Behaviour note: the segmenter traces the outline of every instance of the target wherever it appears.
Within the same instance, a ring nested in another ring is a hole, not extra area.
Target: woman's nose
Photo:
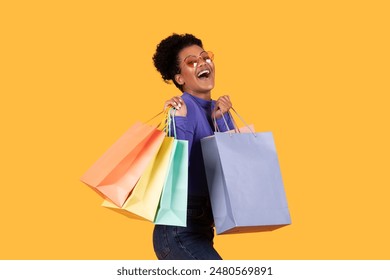
[[[203,65],[207,63],[206,62],[202,57],[198,57],[197,65],[198,67]]]

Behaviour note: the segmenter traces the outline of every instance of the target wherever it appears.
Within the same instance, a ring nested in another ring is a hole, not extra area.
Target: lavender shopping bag
[[[202,139],[201,143],[215,224],[217,234],[251,232],[272,230],[292,223],[290,217],[276,150],[271,132],[257,133],[225,133],[215,132],[215,135]]]

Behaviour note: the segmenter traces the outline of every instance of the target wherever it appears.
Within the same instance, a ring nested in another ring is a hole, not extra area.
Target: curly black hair
[[[182,86],[178,84],[175,80],[175,75],[180,73],[179,60],[178,54],[183,48],[194,45],[199,45],[202,49],[203,47],[202,41],[191,34],[177,34],[173,33],[172,35],[162,40],[157,46],[156,51],[153,57],[153,61],[156,68],[160,73],[163,79],[167,83],[172,80],[176,87],[183,91]]]

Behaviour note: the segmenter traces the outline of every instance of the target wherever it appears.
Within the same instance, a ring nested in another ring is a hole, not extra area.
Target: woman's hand
[[[175,96],[165,102],[164,109],[165,109],[168,107],[172,107],[176,109],[175,117],[176,116],[181,116],[185,117],[187,114],[187,109],[186,105],[183,100],[180,96]]]
[[[215,105],[214,110],[212,113],[212,118],[221,118],[223,114],[227,113],[232,107],[232,104],[228,95],[226,95],[218,98]]]

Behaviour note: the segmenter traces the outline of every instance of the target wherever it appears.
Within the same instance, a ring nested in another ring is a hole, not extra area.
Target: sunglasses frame
[[[213,62],[214,58],[214,53],[211,51],[202,51],[198,56],[194,55],[189,55],[181,62],[184,63],[188,66],[188,67],[196,69],[199,63],[199,59],[201,59],[205,62],[209,64],[210,64]],[[196,58],[196,62],[192,63],[186,63],[186,60],[190,57],[194,57]],[[207,53],[209,59],[204,59],[201,55],[205,53]],[[208,61],[209,60],[211,61]]]

